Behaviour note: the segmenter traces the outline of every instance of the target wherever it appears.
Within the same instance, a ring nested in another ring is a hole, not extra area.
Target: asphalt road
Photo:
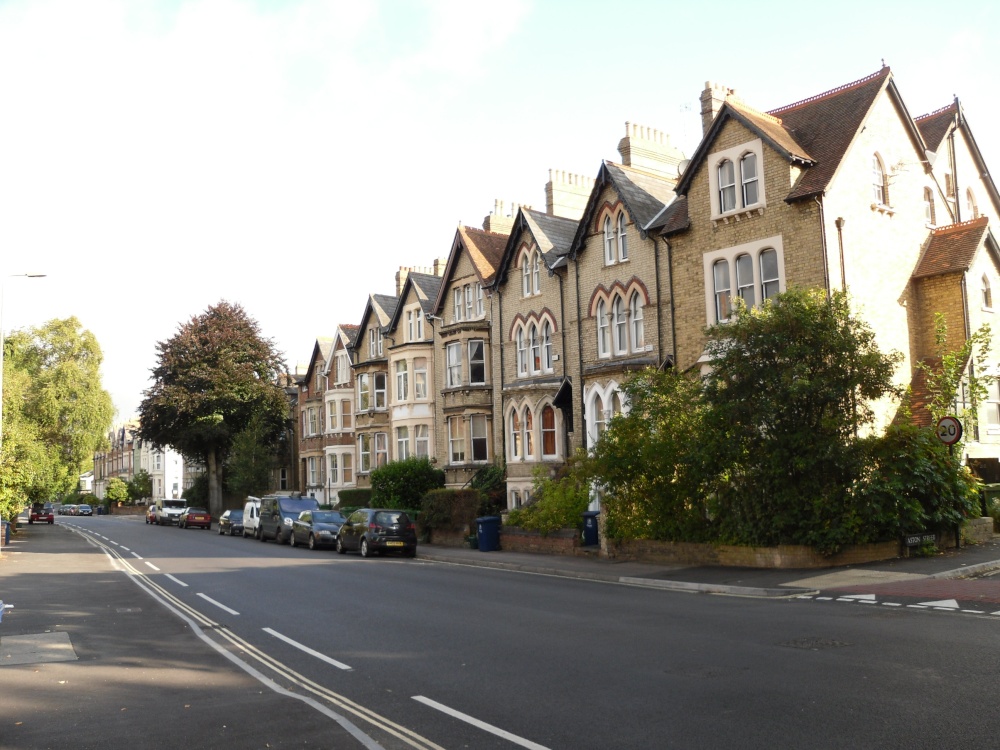
[[[998,666],[996,618],[942,612],[823,604],[812,600],[759,600],[697,595],[401,559],[363,559],[190,530],[145,526],[140,518],[69,518],[32,531],[32,549],[71,527],[97,544],[80,552],[88,563],[36,582],[56,602],[69,590],[96,600],[112,591],[115,611],[138,609],[169,633],[150,633],[147,665],[141,649],[126,656],[141,675],[155,668],[157,679],[137,679],[132,690],[153,715],[161,703],[172,708],[139,742],[133,735],[123,747],[186,747],[609,748],[938,747],[944,743],[986,748],[1000,744],[1000,720],[991,700]],[[33,734],[13,734],[6,700],[0,702],[0,747],[86,747],[31,723]],[[23,683],[29,666],[0,668],[0,689],[5,695],[14,669]],[[86,679],[75,696],[123,687]],[[221,712],[228,712],[240,733],[219,730]],[[85,621],[69,637],[87,648]],[[112,639],[100,651],[101,659],[114,661]],[[2,641],[17,616],[8,615],[0,626]],[[109,741],[121,716],[106,716]],[[190,684],[189,709],[175,705]],[[91,738],[99,734],[101,722],[90,721]],[[218,695],[224,704],[205,708]],[[129,632],[141,645],[144,633]]]

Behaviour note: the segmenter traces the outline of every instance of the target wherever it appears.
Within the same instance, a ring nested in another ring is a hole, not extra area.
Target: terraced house
[[[317,338],[304,375],[299,386],[300,444],[300,484],[306,494],[317,499],[321,503],[327,502],[325,491],[325,448],[326,440],[325,417],[325,399],[327,380],[326,373],[328,364],[332,357],[334,338]]]
[[[351,350],[358,333],[358,325],[340,324],[333,339],[333,346],[324,370],[326,389],[324,396],[325,429],[324,452],[325,471],[324,484],[324,495],[332,505],[338,502],[340,490],[356,487],[355,478],[356,451],[354,427],[354,413],[355,395],[351,364]]]
[[[438,466],[445,471],[446,486],[461,487],[469,483],[479,469],[497,460],[494,420],[493,336],[492,325],[494,310],[488,292],[507,234],[461,226],[455,232],[439,292],[427,318],[434,341],[434,378],[430,381],[437,391],[435,418]]]
[[[373,469],[386,464],[391,458],[389,437],[391,425],[388,403],[389,363],[385,331],[396,310],[399,300],[395,296],[373,294],[368,299],[351,352],[355,391],[355,415],[354,424],[357,453],[355,482],[359,488],[370,487],[370,474]]]
[[[988,224],[1000,207],[996,189],[958,101],[926,116],[911,117],[888,66],[869,76],[767,113],[752,108],[724,87],[708,84],[702,96],[703,139],[677,184],[678,197],[662,220],[673,272],[677,367],[708,367],[703,327],[728,320],[736,297],[753,306],[792,286],[848,291],[856,312],[873,328],[881,349],[900,351],[905,359],[896,376],[899,386],[913,385],[919,402],[921,383],[914,364],[934,356],[934,313],[943,313],[948,329],[948,346],[954,350],[983,322],[997,326],[992,291],[1000,279],[999,249]],[[1000,395],[994,386],[989,403],[978,404],[980,428],[965,447],[969,456],[994,467],[1000,450]],[[878,408],[881,425],[896,417],[896,405],[887,401]]]

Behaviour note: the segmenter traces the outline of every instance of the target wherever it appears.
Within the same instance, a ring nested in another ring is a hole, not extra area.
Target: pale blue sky
[[[136,408],[155,360],[155,343],[172,335],[179,324],[223,298],[241,303],[285,353],[290,365],[308,358],[315,337],[332,335],[338,323],[358,323],[368,292],[391,293],[398,265],[425,265],[447,254],[458,222],[479,226],[497,199],[543,207],[548,168],[595,176],[602,159],[615,159],[626,120],[665,131],[689,154],[701,133],[697,99],[707,79],[725,84],[758,110],[779,107],[871,74],[886,60],[913,116],[947,105],[957,93],[989,163],[1000,170],[999,106],[993,88],[1000,66],[989,42],[1000,20],[996,6],[969,2],[714,3],[442,0],[383,2],[188,0],[0,0],[0,273],[49,273],[43,280],[7,279],[2,324],[8,330],[74,314],[98,336],[105,353],[105,380],[123,419]]]

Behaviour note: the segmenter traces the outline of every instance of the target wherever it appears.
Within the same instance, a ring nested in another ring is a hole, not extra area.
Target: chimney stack
[[[715,118],[728,97],[735,95],[735,90],[729,88],[709,81],[705,83],[705,88],[700,97],[701,105],[701,113],[703,129],[703,135],[707,134]]]

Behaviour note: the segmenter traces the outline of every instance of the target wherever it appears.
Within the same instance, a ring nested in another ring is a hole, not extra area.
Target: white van
[[[243,516],[243,536],[257,538],[259,533],[259,519],[261,499],[253,496],[248,496],[244,507]]]
[[[158,499],[156,502],[154,519],[157,525],[173,525],[177,523],[180,515],[183,510],[187,505],[187,501],[180,499]]]

